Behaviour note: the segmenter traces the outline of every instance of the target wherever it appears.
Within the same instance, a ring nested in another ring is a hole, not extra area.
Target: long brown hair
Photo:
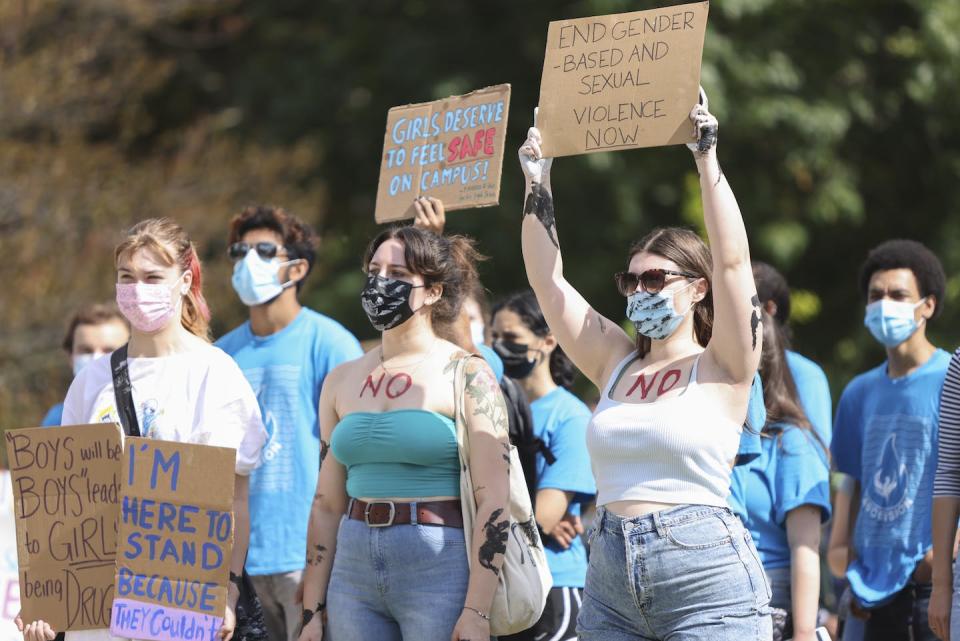
[[[697,234],[689,229],[674,227],[656,229],[630,247],[627,263],[638,253],[651,253],[672,261],[683,271],[694,275],[707,281],[708,288],[705,297],[694,305],[694,331],[697,342],[702,346],[706,347],[712,335],[713,319],[712,278],[712,256],[709,248]],[[641,358],[650,353],[651,339],[638,333],[636,340],[637,350]]]
[[[189,271],[192,275],[192,286],[183,300],[181,319],[182,326],[198,337],[210,341],[209,328],[210,312],[202,292],[202,269],[195,247],[181,226],[169,218],[156,218],[145,220],[135,225],[127,232],[127,237],[115,248],[115,265],[119,265],[120,256],[143,249],[148,249],[159,259],[169,266],[177,266],[182,273]]]
[[[422,276],[427,287],[437,284],[442,286],[441,298],[430,307],[430,317],[433,325],[448,325],[458,318],[464,298],[477,290],[479,279],[476,263],[485,259],[475,248],[475,240],[461,235],[438,235],[430,231],[410,225],[389,228],[382,232],[371,241],[364,254],[362,267],[365,272],[375,252],[382,243],[390,239],[400,240],[404,247],[405,265],[411,272]]]
[[[776,423],[785,422],[810,431],[812,427],[800,403],[795,382],[786,360],[786,339],[783,328],[767,311],[762,310],[763,344],[759,369],[762,381],[767,418],[766,426],[771,426]]]

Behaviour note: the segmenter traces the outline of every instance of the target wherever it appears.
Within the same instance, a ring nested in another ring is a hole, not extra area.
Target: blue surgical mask
[[[86,353],[84,354],[77,354],[72,357],[72,364],[73,372],[75,377],[88,365],[104,354],[97,353]]]
[[[279,280],[279,271],[282,267],[298,261],[294,260],[281,263],[277,259],[265,260],[259,256],[256,251],[248,251],[243,259],[235,263],[232,279],[232,284],[242,302],[249,307],[265,303],[277,297],[287,288],[294,284],[294,280],[281,284]]]
[[[642,290],[632,293],[627,299],[626,315],[633,323],[638,333],[654,340],[664,340],[674,333],[684,319],[686,312],[680,314],[675,310],[674,301],[674,295],[694,283],[689,284],[676,290],[662,290],[658,293],[652,294]]]
[[[922,299],[917,303],[893,301],[882,299],[869,304],[866,308],[866,313],[864,323],[876,340],[888,348],[896,347],[911,337],[920,325],[915,319],[915,311],[926,299]]]

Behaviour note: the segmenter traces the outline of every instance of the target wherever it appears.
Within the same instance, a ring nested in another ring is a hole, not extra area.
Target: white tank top
[[[622,376],[624,370],[637,356],[633,353],[621,361],[608,381],[588,426],[586,441],[598,490],[597,505],[603,505],[622,500],[676,504],[696,504],[724,507],[730,490],[731,464],[737,454],[742,426],[729,419],[713,399],[706,395],[696,381],[700,355],[694,364],[686,389],[679,395],[643,404],[619,402],[610,398],[612,388]]]

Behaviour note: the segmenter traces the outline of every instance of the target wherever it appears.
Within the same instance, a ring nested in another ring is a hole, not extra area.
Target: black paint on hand
[[[539,184],[532,184],[530,193],[526,201],[523,212],[524,216],[534,214],[546,230],[553,244],[559,249],[556,231],[553,202],[549,191]]]

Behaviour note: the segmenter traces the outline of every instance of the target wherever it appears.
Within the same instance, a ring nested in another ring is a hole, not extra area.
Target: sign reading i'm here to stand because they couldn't
[[[432,102],[393,107],[388,114],[375,212],[375,220],[380,223],[415,217],[413,202],[416,197],[435,197],[442,200],[447,210],[452,210],[495,205],[499,203],[500,183],[510,96],[510,84],[503,84]]]
[[[116,594],[113,602],[111,633],[119,637],[163,641],[214,641],[223,622],[234,535],[233,513],[235,449],[168,442],[141,438],[128,438],[125,443],[120,506],[119,543],[116,558]]]
[[[121,430],[114,423],[53,428],[31,428],[6,431],[5,438],[13,490],[22,617],[24,621],[44,620],[57,631],[108,628],[112,600],[117,536],[118,498],[120,490]]]
[[[549,26],[539,102],[538,124],[543,136],[542,151],[547,158],[605,151],[693,142],[693,128],[688,117],[698,98],[702,52],[709,8],[708,1],[637,12],[551,22]]]

